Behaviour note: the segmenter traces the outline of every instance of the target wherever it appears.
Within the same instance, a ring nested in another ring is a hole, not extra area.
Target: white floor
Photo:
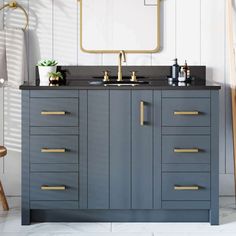
[[[11,209],[9,212],[5,212],[0,209],[0,236],[73,236],[77,235],[82,236],[173,236],[216,236],[220,235],[231,236],[236,236],[236,209],[234,199],[235,198],[225,197],[220,199],[220,204],[221,208],[220,213],[220,226],[212,226],[208,223],[49,223],[35,224],[28,226],[21,226],[20,211],[20,198],[8,198]]]

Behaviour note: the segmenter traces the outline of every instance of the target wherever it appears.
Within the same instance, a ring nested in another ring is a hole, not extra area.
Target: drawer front
[[[206,173],[189,173],[185,172],[187,173],[163,173],[162,176],[162,200],[170,200],[177,201],[190,200],[194,201],[194,200],[198,201],[203,200],[210,200],[210,174]]]
[[[180,210],[187,209],[210,209],[211,207],[211,202],[209,201],[162,201],[162,208],[165,209],[176,209]]]
[[[58,200],[73,201],[78,200],[78,173],[70,173],[66,172],[64,173],[31,173],[30,178],[30,200]]]
[[[41,201],[30,201],[30,209],[44,209],[51,210],[68,209],[78,209],[79,207],[79,202],[77,201],[45,201],[39,200]]]
[[[210,98],[211,94],[210,90],[163,90],[162,93],[162,97],[165,98]]]
[[[162,101],[162,126],[210,126],[210,99],[206,98],[163,98]]]
[[[65,126],[63,127],[70,126],[78,126],[78,99],[76,98],[31,98],[30,101],[30,125],[33,126]]]
[[[52,89],[54,90],[30,90],[30,97],[37,98],[78,98],[79,96],[79,91],[77,90],[57,90]]]
[[[191,164],[179,164],[173,163],[175,164],[162,164],[162,172],[210,172],[210,164],[195,164],[197,163]]]
[[[177,136],[162,136],[162,163],[210,163],[210,136],[179,136],[175,135]]]
[[[31,163],[30,168],[30,172],[77,172],[79,171],[79,167],[78,164],[57,164],[53,163],[49,164],[50,163],[44,164],[35,164]]]
[[[78,137],[76,136],[71,136],[59,135],[57,136],[31,136],[30,139],[30,159],[31,163],[78,163]]]

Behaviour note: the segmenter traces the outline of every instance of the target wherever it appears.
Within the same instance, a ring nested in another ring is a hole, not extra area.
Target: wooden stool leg
[[[1,181],[0,182],[0,197],[2,204],[4,210],[7,211],[9,210],[8,202],[7,201],[4,191]]]

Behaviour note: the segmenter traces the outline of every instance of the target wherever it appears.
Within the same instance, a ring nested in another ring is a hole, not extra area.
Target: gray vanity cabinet
[[[94,91],[90,90],[80,94],[81,102],[87,101],[87,112],[80,112],[80,117],[87,116],[81,119],[80,126],[87,127],[87,132],[84,127],[83,131],[80,135],[80,139],[83,144],[87,138],[87,153],[81,150],[85,154],[80,156],[82,160],[80,168],[88,174],[82,175],[85,179],[81,179],[81,184],[86,191],[87,196],[81,196],[88,201],[82,201],[81,208],[96,209],[154,209],[154,174],[155,170],[153,167],[154,157],[153,152],[154,114],[153,91],[148,91],[142,90],[138,91],[124,90],[110,90]],[[81,104],[81,108],[85,105]]]
[[[219,185],[218,100],[219,92],[213,89],[191,90],[177,88],[173,90],[159,89],[146,89],[141,87],[127,88],[102,87],[98,89],[74,88],[69,90],[49,87],[44,90],[25,90],[22,94],[22,224],[29,224],[33,222],[53,221],[118,222],[125,221],[148,222],[210,222],[214,224],[219,224],[219,207],[218,203]]]

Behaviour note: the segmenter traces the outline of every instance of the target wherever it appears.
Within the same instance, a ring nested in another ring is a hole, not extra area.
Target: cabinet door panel
[[[118,90],[116,91],[111,91],[110,94],[110,209],[130,209],[131,205],[131,91],[124,91]]]
[[[109,91],[88,91],[88,156],[88,209],[109,209]]]
[[[132,91],[132,209],[153,209],[153,95],[153,91]]]

